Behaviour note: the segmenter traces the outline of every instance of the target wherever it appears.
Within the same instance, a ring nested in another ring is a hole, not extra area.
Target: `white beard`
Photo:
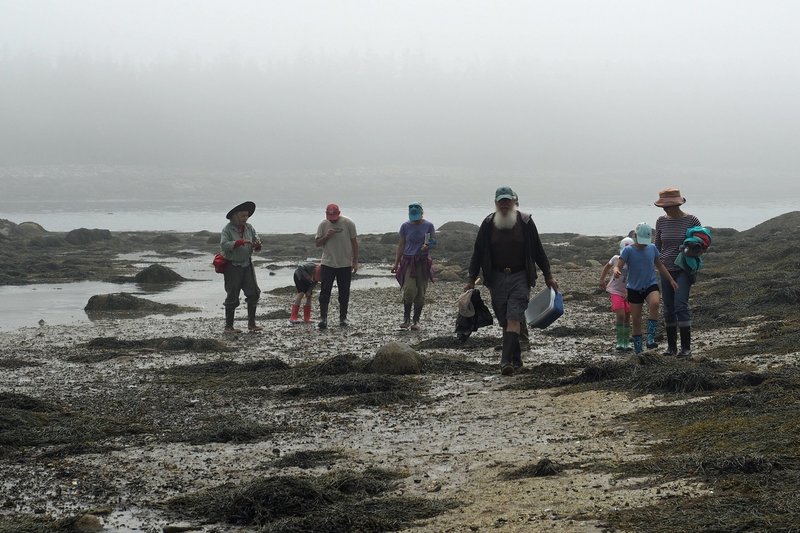
[[[517,222],[517,211],[515,207],[512,207],[509,211],[507,215],[503,215],[503,213],[498,209],[495,214],[493,221],[495,228],[502,230],[512,229]]]

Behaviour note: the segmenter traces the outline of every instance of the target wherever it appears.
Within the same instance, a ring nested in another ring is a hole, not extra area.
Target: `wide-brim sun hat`
[[[682,196],[680,190],[676,188],[667,188],[659,192],[659,199],[653,203],[658,207],[669,207],[683,205],[686,201],[685,197]]]
[[[248,216],[252,216],[256,208],[255,203],[251,201],[247,201],[240,204],[233,208],[227,213],[226,218],[230,220],[235,214],[242,211],[248,211]]]

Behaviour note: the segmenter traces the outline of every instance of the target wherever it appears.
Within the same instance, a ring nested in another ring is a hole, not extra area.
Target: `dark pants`
[[[338,296],[340,319],[345,319],[347,316],[350,292],[350,287],[352,275],[352,271],[351,267],[334,268],[323,265],[321,267],[321,285],[319,297],[320,313],[322,319],[327,319],[328,309],[334,280],[336,280],[338,291]]]
[[[248,306],[254,306],[258,302],[261,292],[256,280],[254,268],[251,262],[248,266],[242,267],[229,264],[224,274],[224,281],[226,294],[226,298],[224,302],[224,307],[234,309],[239,306],[239,298],[240,292],[244,292]]]
[[[689,306],[689,298],[692,281],[689,274],[684,271],[670,273],[679,286],[677,292],[673,289],[669,282],[662,277],[661,282],[662,307],[665,324],[668,327],[674,326],[681,327],[691,326],[692,322],[691,312]]]

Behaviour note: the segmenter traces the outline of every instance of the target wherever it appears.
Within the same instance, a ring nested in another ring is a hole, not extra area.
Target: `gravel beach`
[[[263,293],[258,312],[263,333],[222,335],[222,318],[148,315],[131,318],[110,315],[77,325],[45,325],[0,333],[0,531],[330,531],[347,530],[480,531],[497,528],[509,531],[575,531],[646,530],[627,514],[713,497],[715,485],[693,471],[677,476],[625,469],[649,461],[668,438],[631,417],[637,413],[686,408],[708,401],[716,392],[763,385],[778,373],[796,380],[796,349],[742,353],[732,364],[723,352],[758,339],[764,320],[718,320],[710,296],[696,335],[696,356],[679,370],[725,377],[759,374],[762,378],[722,386],[627,387],[618,383],[655,367],[674,370],[676,363],[652,353],[640,358],[613,351],[612,319],[606,296],[597,289],[598,261],[591,256],[583,261],[556,260],[553,269],[565,294],[565,315],[546,330],[533,330],[523,371],[511,377],[499,376],[497,344],[501,333],[497,324],[477,331],[463,344],[454,339],[455,301],[462,291],[463,281],[438,281],[430,289],[420,332],[400,331],[400,292],[394,287],[364,288],[351,293],[351,327],[318,331],[311,325],[289,326],[286,319],[291,290]],[[285,487],[299,481],[323,486],[313,503],[269,496],[254,513],[221,511],[273,482]],[[380,348],[394,342],[409,346],[420,358],[419,373],[396,375],[373,372],[368,364]],[[379,478],[381,488],[346,491],[339,475]],[[706,286],[693,297],[699,302],[725,273],[711,271]],[[653,530],[673,530],[666,522]],[[796,331],[792,315],[786,328]]]

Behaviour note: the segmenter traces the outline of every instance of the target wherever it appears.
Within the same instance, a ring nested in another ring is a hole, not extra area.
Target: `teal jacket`
[[[251,257],[254,250],[254,246],[246,244],[238,247],[235,246],[237,240],[248,240],[252,242],[259,240],[255,229],[248,223],[245,225],[243,233],[238,227],[229,222],[221,231],[220,242],[220,249],[223,256],[230,261],[233,265],[242,267],[247,266],[251,263]]]
[[[686,230],[686,237],[680,248],[680,252],[675,260],[675,264],[691,274],[696,274],[702,267],[702,259],[701,255],[710,247],[711,241],[711,236],[710,229],[700,226],[694,226]]]

